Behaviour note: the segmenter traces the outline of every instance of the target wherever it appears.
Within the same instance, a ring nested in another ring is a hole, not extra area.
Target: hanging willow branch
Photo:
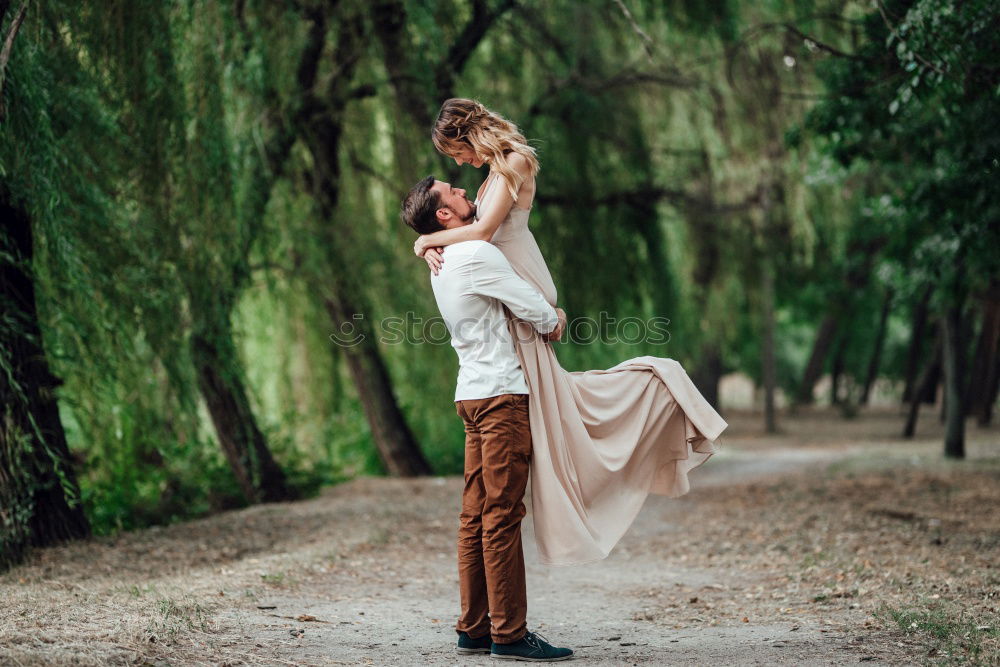
[[[28,5],[28,0],[25,0],[12,21],[3,45],[2,51],[0,51],[0,121],[2,121],[4,114],[3,98],[2,96],[6,73],[6,68],[9,61],[14,41],[19,31],[25,17]],[[9,6],[9,0],[5,0],[0,7],[0,24]]]
[[[614,4],[618,7],[628,23],[630,27],[641,39],[649,61],[652,62],[654,57],[654,43],[651,37],[643,30],[622,0],[613,0]]]
[[[587,206],[639,205],[645,203],[665,201],[676,206],[681,206],[717,214],[739,213],[760,205],[765,195],[765,188],[761,185],[743,199],[735,202],[717,202],[711,199],[697,196],[680,189],[652,186],[648,186],[630,190],[615,191],[604,194],[582,198],[577,194],[537,194],[535,200],[538,204],[560,206],[574,206],[583,204]]]
[[[475,0],[472,4],[472,15],[440,61],[429,66],[434,73],[434,85],[429,91],[423,88],[418,77],[413,74],[416,68],[413,56],[403,46],[405,42],[404,35],[407,29],[405,4],[400,0],[380,0],[373,8],[375,32],[384,52],[383,61],[389,75],[389,80],[400,101],[400,106],[422,127],[430,127],[434,120],[427,105],[430,100],[435,108],[443,100],[453,96],[456,78],[461,75],[470,58],[493,26],[509,11],[521,8],[516,0],[502,0],[492,7],[487,0]]]

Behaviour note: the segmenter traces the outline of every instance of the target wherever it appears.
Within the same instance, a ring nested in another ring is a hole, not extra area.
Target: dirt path
[[[671,520],[678,512],[697,511],[692,503],[681,503],[651,496],[631,530],[608,559],[594,564],[554,568],[538,564],[530,515],[524,530],[529,597],[529,626],[561,645],[574,647],[579,659],[595,665],[650,664],[826,664],[872,657],[838,627],[863,621],[863,612],[852,619],[833,617],[826,623],[794,618],[760,618],[751,623],[695,627],[711,617],[711,611],[697,608],[683,614],[676,628],[652,627],[645,617],[644,598],[676,593],[686,600],[708,593],[751,591],[754,582],[738,571],[715,569],[696,562],[668,568],[658,556],[635,549],[647,536],[671,531]],[[265,602],[294,617],[304,613],[333,623],[329,625],[296,622],[253,612],[235,612],[232,619],[256,629],[268,642],[283,646],[281,658],[297,664],[491,664],[489,657],[460,658],[453,653],[453,625],[458,603],[451,529],[438,530],[415,549],[411,540],[387,533],[380,557],[349,560],[342,575],[309,587],[308,594],[271,594]],[[762,479],[835,460],[847,452],[771,450],[764,459],[722,454],[698,473],[697,489],[707,491],[714,486]],[[442,512],[430,519],[430,526],[450,526],[457,514],[450,505],[461,496],[461,480],[448,478],[430,493],[442,499]],[[382,491],[401,497],[427,493],[410,483],[378,481]],[[394,565],[377,575],[359,573],[355,568],[380,567],[390,562]],[[305,630],[299,639],[290,639],[290,631]]]
[[[164,664],[426,665],[491,664],[490,658],[455,655],[453,627],[458,606],[454,543],[462,484],[458,477],[411,480],[361,479],[330,489],[319,498],[294,504],[260,506],[166,528],[149,530],[40,552],[31,563],[0,578],[0,664]],[[727,440],[725,450],[692,474],[693,492],[675,501],[652,495],[629,532],[608,559],[589,565],[553,568],[538,564],[529,513],[524,532],[529,596],[529,628],[577,651],[577,662],[596,665],[653,664],[907,664],[923,662],[928,647],[872,625],[876,575],[848,561],[867,547],[843,541],[858,530],[817,523],[811,489],[823,488],[831,470],[850,461],[869,460],[886,445],[852,438],[850,447],[804,436],[815,431],[808,424],[777,439],[747,434]],[[892,454],[907,460],[936,451],[937,442],[919,441]],[[1000,556],[1000,544],[978,542],[967,552],[985,560]],[[894,530],[899,521],[866,512],[863,520],[880,522],[872,530]],[[911,521],[903,538],[917,537],[916,550],[925,549],[922,527]],[[982,442],[995,453],[996,432],[988,432]],[[829,512],[848,515],[853,499]]]

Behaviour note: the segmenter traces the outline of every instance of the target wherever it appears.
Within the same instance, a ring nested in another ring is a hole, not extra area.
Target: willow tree
[[[92,98],[76,110],[64,104],[51,104],[46,87],[52,68],[78,68],[75,57],[35,14],[27,18],[27,2],[8,18],[9,3],[1,4],[0,13],[4,47],[0,53],[0,313],[0,466],[0,571],[20,562],[29,546],[44,546],[89,535],[89,526],[82,509],[77,481],[58,408],[56,391],[62,381],[51,371],[39,316],[36,295],[36,238],[51,238],[52,230],[77,215],[84,218],[98,210],[92,198],[84,196],[75,199],[82,211],[66,212],[54,203],[61,196],[94,195],[79,173],[59,168],[71,156],[60,138],[78,138],[83,125],[97,126]],[[72,262],[72,248],[59,259]]]
[[[221,59],[217,45],[219,36],[232,33],[234,22],[212,3],[197,3],[191,21],[185,25],[188,48],[181,64],[190,109],[181,180],[185,204],[193,225],[178,231],[191,247],[180,257],[192,315],[191,351],[201,393],[209,410],[221,446],[249,501],[289,500],[296,495],[272,455],[251,406],[232,328],[233,310],[249,276],[249,256],[269,192],[266,182],[258,182],[245,193],[255,200],[240,210],[237,167],[232,161],[233,144],[251,138],[230,135]],[[252,178],[264,169],[251,162]],[[265,154],[265,159],[281,163],[282,157]]]
[[[416,4],[386,0],[375,6],[376,30],[385,67],[393,87],[393,100],[414,141],[396,141],[398,175],[408,184],[429,168],[442,169],[441,178],[461,179],[464,175],[436,156],[427,138],[433,113],[444,99],[454,95],[475,97],[518,123],[531,142],[538,145],[542,166],[533,224],[560,289],[560,299],[575,317],[604,310],[633,315],[652,308],[661,317],[671,312],[676,294],[670,263],[664,256],[664,243],[655,205],[664,189],[656,183],[637,96],[622,96],[658,78],[629,68],[620,74],[618,64],[604,56],[627,46],[632,33],[617,23],[605,30],[605,10],[565,3],[544,8],[502,1],[473,3],[453,21],[432,21],[422,16],[429,11]],[[616,353],[611,346],[563,348],[559,352],[568,363],[608,363]],[[594,30],[565,33],[560,26],[593,24]],[[610,153],[603,138],[611,135],[622,140]],[[439,161],[409,159],[417,151]],[[553,87],[553,81],[573,82],[580,85]]]
[[[289,64],[289,51],[273,54],[284,61],[274,67],[273,76],[286,75],[286,80],[271,80],[288,123],[293,157],[288,168],[288,176],[310,203],[312,212],[298,223],[303,226],[295,251],[301,276],[321,302],[334,333],[354,328],[358,339],[352,344],[340,346],[332,335],[331,346],[333,353],[344,358],[364,412],[379,459],[390,474],[404,476],[427,474],[432,472],[394,396],[390,375],[378,347],[362,278],[365,268],[351,263],[351,246],[364,242],[353,234],[354,225],[340,209],[342,185],[341,159],[346,110],[352,102],[375,94],[373,83],[357,80],[358,65],[368,54],[370,27],[365,20],[367,4],[358,2],[342,2],[337,4],[287,10],[262,3],[248,3],[243,14],[249,34],[257,30],[258,48],[267,51],[266,43],[277,26],[294,31],[302,39],[293,51],[298,59]]]
[[[20,561],[28,545],[47,546],[63,540],[88,536],[90,528],[80,505],[79,491],[54,392],[61,382],[50,370],[39,325],[31,265],[33,257],[32,220],[4,183],[0,188],[0,301],[4,314],[0,337],[0,431],[0,571]]]
[[[241,146],[254,142],[255,127],[241,127],[244,133],[232,137],[221,57],[219,43],[232,55],[237,22],[215,3],[193,2],[175,7],[159,2],[117,2],[99,7],[86,5],[81,12],[86,30],[80,37],[110,80],[112,97],[119,106],[130,139],[128,162],[137,209],[136,223],[152,231],[159,244],[150,272],[171,274],[182,288],[183,302],[176,304],[175,321],[186,323],[188,349],[198,388],[212,420],[219,443],[245,498],[251,502],[286,500],[296,495],[271,453],[252,408],[234,338],[231,314],[249,275],[248,262],[268,190],[258,182],[260,169],[252,160],[234,164],[233,155],[246,155]],[[253,182],[244,189],[243,174]],[[153,327],[167,326],[163,321],[152,323]]]
[[[594,6],[571,3],[541,11],[525,11],[524,27],[511,35],[511,49],[525,49],[530,59],[524,68],[542,80],[533,86],[513,86],[515,100],[523,87],[531,91],[527,106],[532,136],[542,141],[547,186],[538,195],[544,220],[537,230],[568,297],[633,309],[671,318],[672,350],[684,358],[702,392],[716,402],[720,375],[739,365],[745,370],[763,355],[757,350],[744,351],[757,341],[761,317],[746,315],[756,286],[765,284],[766,265],[776,255],[785,267],[794,248],[808,245],[808,225],[798,208],[785,203],[802,195],[793,188],[792,157],[783,145],[786,123],[802,114],[801,101],[781,95],[781,88],[802,78],[809,65],[801,38],[754,29],[794,7],[740,8],[733,5],[708,13],[692,2],[627,8],[619,2]],[[782,63],[789,50],[802,60],[794,71]],[[588,30],[559,31],[562,20]]]

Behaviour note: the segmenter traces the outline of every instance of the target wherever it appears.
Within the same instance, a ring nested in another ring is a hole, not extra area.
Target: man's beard
[[[451,209],[452,211],[458,218],[462,223],[469,223],[476,218],[477,211],[476,207],[471,201],[470,206],[469,212],[465,215],[460,214],[452,208]]]

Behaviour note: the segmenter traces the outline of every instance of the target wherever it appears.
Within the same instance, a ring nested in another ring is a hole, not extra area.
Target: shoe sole
[[[487,653],[491,652],[491,648],[457,648],[456,652],[460,654],[468,654]]]
[[[528,661],[535,662],[550,662],[568,660],[574,658],[574,654],[570,654],[566,656],[550,658],[535,658],[512,655],[504,655],[491,653],[490,657],[493,659],[502,660]]]

